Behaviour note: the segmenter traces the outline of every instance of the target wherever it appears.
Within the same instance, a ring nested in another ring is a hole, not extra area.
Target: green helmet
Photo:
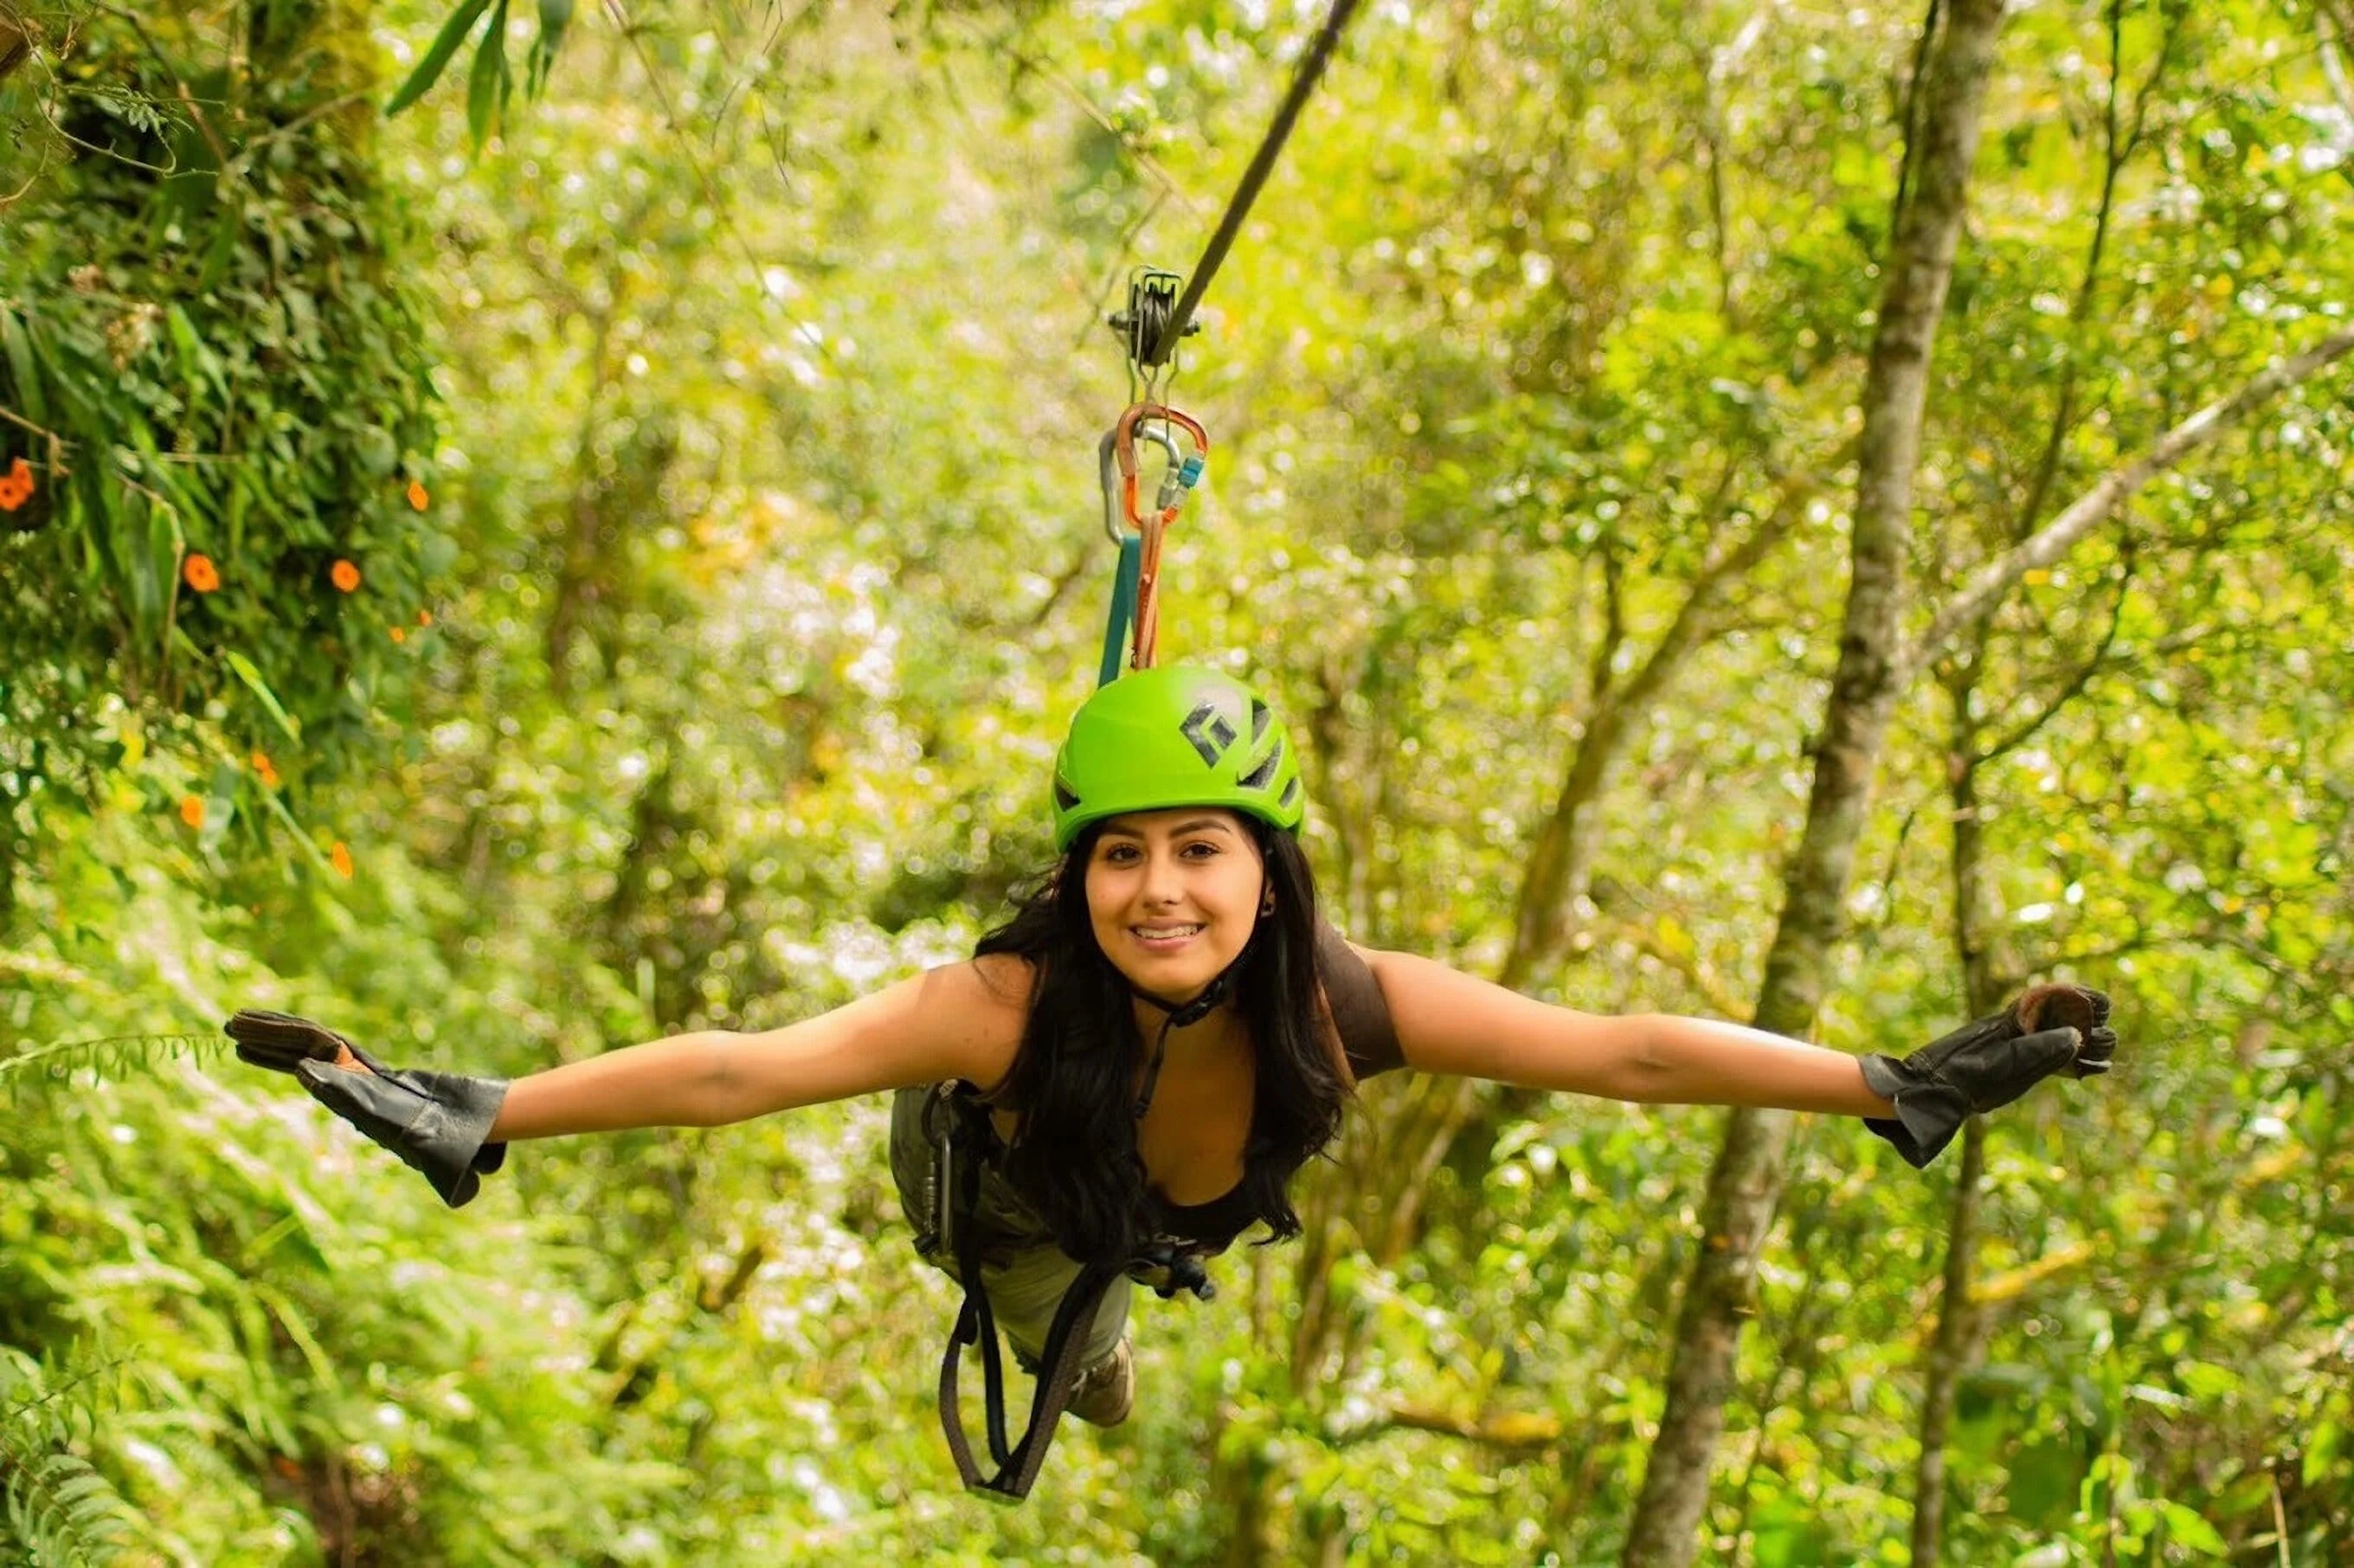
[[[1193,805],[1222,807],[1257,818],[1283,831],[1296,831],[1304,817],[1305,801],[1297,757],[1284,726],[1258,694],[1228,675],[1198,667],[1167,666],[1129,673],[1098,689],[1076,715],[1056,757],[1054,779],[1055,840],[1059,853],[1088,825],[1118,814]]]

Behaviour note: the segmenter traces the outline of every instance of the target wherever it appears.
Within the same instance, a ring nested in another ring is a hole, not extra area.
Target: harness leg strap
[[[1019,1441],[1008,1442],[1003,1371],[996,1322],[982,1283],[984,1240],[975,1218],[980,1201],[984,1150],[988,1145],[987,1111],[974,1097],[949,1089],[928,1106],[939,1150],[943,1230],[966,1295],[943,1357],[939,1383],[939,1412],[944,1436],[966,1488],[993,1500],[1018,1504],[1033,1486],[1076,1383],[1091,1326],[1107,1290],[1122,1271],[1105,1265],[1087,1266],[1066,1291],[1048,1331],[1027,1425]],[[985,1476],[975,1460],[963,1420],[959,1378],[965,1346],[980,1346],[983,1377],[986,1436],[993,1472]]]
[[[1078,1377],[1091,1324],[1107,1289],[1120,1274],[1117,1269],[1097,1264],[1085,1268],[1065,1294],[1048,1334],[1027,1425],[1018,1443],[1005,1444],[1002,1372],[994,1322],[976,1272],[968,1278],[966,1299],[943,1358],[939,1384],[939,1408],[943,1432],[964,1485],[978,1495],[1010,1504],[1023,1501],[1035,1480]],[[963,1348],[968,1343],[981,1344],[988,1434],[996,1473],[984,1477],[973,1457],[960,1410],[959,1374]]]

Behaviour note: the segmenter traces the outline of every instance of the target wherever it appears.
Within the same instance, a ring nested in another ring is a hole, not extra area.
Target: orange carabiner
[[[1132,405],[1122,415],[1115,429],[1114,455],[1123,480],[1123,500],[1128,524],[1141,532],[1144,521],[1139,492],[1139,466],[1135,448],[1137,425],[1149,418],[1182,429],[1193,443],[1195,456],[1175,468],[1157,502],[1163,525],[1174,519],[1185,493],[1198,482],[1210,446],[1201,423],[1174,409],[1153,402]]]
[[[1128,523],[1136,530],[1141,544],[1130,664],[1135,671],[1151,668],[1157,653],[1158,577],[1164,531],[1180,513],[1185,497],[1202,475],[1209,445],[1204,429],[1190,417],[1160,404],[1140,403],[1124,411],[1114,431],[1113,452],[1122,478],[1123,506]],[[1195,450],[1165,476],[1153,510],[1149,515],[1141,508],[1135,444],[1137,426],[1149,419],[1178,427],[1192,440]]]

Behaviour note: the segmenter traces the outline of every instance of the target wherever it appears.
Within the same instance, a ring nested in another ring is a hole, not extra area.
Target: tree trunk
[[[1935,1568],[1941,1558],[1946,1491],[1946,1446],[1959,1383],[1976,1360],[1978,1316],[1970,1299],[1974,1239],[1984,1161],[1985,1128],[1983,1118],[1973,1117],[1964,1128],[1960,1167],[1948,1225],[1946,1258],[1941,1290],[1939,1316],[1926,1369],[1920,1421],[1921,1451],[1916,1466],[1911,1549],[1912,1568]]]
[[[1501,966],[1499,983],[1517,989],[1564,949],[1600,844],[1600,798],[1612,768],[1644,734],[1654,706],[1696,651],[1722,634],[1734,620],[1733,592],[1787,533],[1816,492],[1811,481],[1790,479],[1780,484],[1776,509],[1707,561],[1658,644],[1632,677],[1614,682],[1608,653],[1618,646],[1612,638],[1596,653],[1587,723],[1567,762],[1553,812],[1543,828],[1522,888],[1515,940]],[[1320,1188],[1304,1210],[1305,1235],[1297,1273],[1299,1307],[1290,1344],[1293,1387],[1307,1394],[1334,1385],[1334,1367],[1351,1368],[1363,1347],[1363,1315],[1336,1312],[1325,1277],[1346,1243],[1331,1227],[1348,1223],[1358,1246],[1380,1267],[1393,1267],[1421,1234],[1422,1199],[1439,1163],[1492,1101],[1473,1080],[1446,1078],[1373,1087],[1383,1108],[1352,1123],[1340,1169],[1352,1173],[1342,1192]],[[1344,906],[1353,920],[1370,916],[1375,818],[1352,789],[1331,787],[1328,815],[1342,842]],[[1335,661],[1323,673],[1324,698],[1309,718],[1323,758],[1349,756],[1339,696],[1356,678]],[[1361,756],[1357,771],[1388,780],[1378,758]]]
[[[1850,585],[1838,665],[1817,758],[1805,832],[1786,882],[1786,900],[1760,991],[1755,1023],[1776,1033],[1803,1036],[1814,1022],[1834,946],[1844,931],[1844,900],[1868,808],[1872,776],[1900,687],[1903,569],[1911,546],[1912,493],[1930,358],[1958,242],[1985,90],[2001,26],[2004,0],[1955,0],[1927,69],[1918,144],[1906,152],[1911,178],[1900,204],[1864,393]],[[1787,1112],[1734,1110],[1702,1206],[1703,1244],[1686,1286],[1663,1414],[1621,1562],[1628,1568],[1683,1568],[1693,1561],[1743,1319],[1750,1313],[1757,1258],[1780,1192],[1792,1118]]]

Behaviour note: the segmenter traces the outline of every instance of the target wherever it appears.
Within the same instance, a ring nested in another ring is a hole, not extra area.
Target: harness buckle
[[[1130,1276],[1155,1291],[1161,1300],[1171,1300],[1182,1290],[1205,1302],[1214,1299],[1217,1293],[1199,1255],[1166,1239],[1143,1247],[1129,1268]]]

